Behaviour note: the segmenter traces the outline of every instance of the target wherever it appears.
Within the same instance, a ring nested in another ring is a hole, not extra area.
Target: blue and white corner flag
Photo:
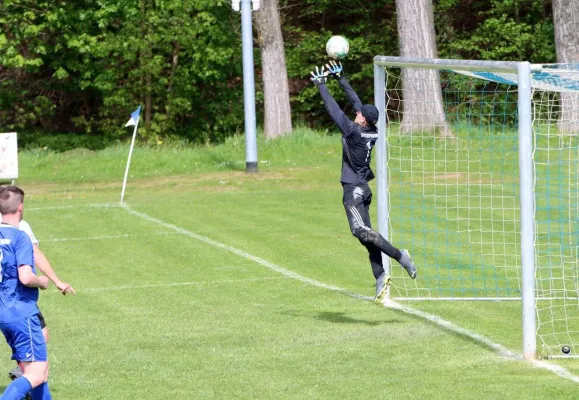
[[[122,187],[121,198],[121,204],[123,203],[126,186],[131,158],[135,142],[141,108],[140,104],[138,109],[131,114],[130,120],[126,123],[125,127],[134,126],[134,129],[131,142],[125,173]]]
[[[130,120],[126,123],[125,127],[132,126],[136,126],[138,122],[140,114],[141,108],[141,106],[139,106],[137,110],[132,113],[131,116]]]

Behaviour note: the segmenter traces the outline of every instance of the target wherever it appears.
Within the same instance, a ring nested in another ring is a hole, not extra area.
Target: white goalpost
[[[398,247],[409,248],[419,268],[419,278],[411,281],[395,267],[390,272],[394,280],[389,296],[397,300],[451,301],[482,300],[522,300],[523,354],[526,359],[535,359],[538,351],[548,357],[579,357],[579,65],[533,65],[523,62],[423,59],[378,56],[374,58],[375,102],[381,113],[379,123],[380,138],[376,146],[378,225],[380,232]]]

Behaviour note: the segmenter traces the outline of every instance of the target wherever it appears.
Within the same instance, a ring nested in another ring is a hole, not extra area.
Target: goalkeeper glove
[[[313,81],[316,86],[318,86],[327,82],[329,72],[324,70],[324,66],[322,66],[320,70],[316,65],[315,70],[316,71],[311,71],[311,76],[310,80]]]
[[[330,60],[328,65],[327,63],[326,66],[331,76],[335,78],[336,79],[338,79],[344,76],[342,63],[341,62],[337,62],[333,60]]]

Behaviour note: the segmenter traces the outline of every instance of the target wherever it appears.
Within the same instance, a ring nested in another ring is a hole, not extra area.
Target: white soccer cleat
[[[390,276],[385,274],[384,272],[380,277],[376,279],[376,295],[374,299],[374,302],[380,303],[385,297],[387,293],[387,290],[390,285],[391,281],[391,277]]]

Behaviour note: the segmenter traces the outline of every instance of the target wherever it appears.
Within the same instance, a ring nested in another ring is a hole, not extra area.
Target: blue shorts
[[[36,314],[21,321],[9,323],[0,323],[0,329],[4,335],[8,344],[12,350],[12,359],[20,362],[43,361],[47,361],[47,347],[43,335],[39,317]]]

